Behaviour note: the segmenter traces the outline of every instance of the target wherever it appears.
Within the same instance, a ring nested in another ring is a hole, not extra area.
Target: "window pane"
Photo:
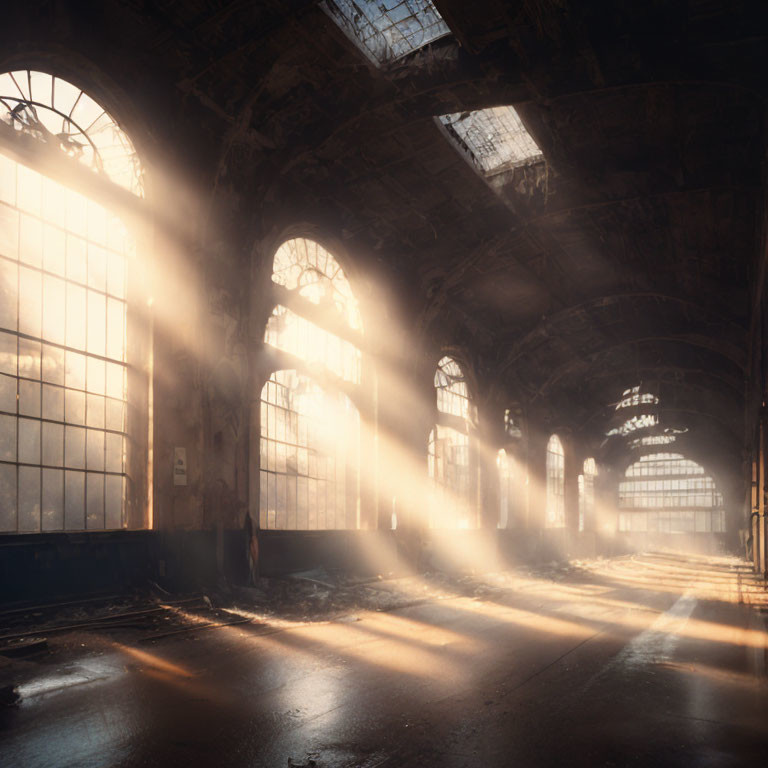
[[[24,380],[20,380],[18,385],[19,389],[18,412],[22,415],[36,417],[40,417],[41,407],[41,386],[39,382],[32,382]]]
[[[0,531],[15,531],[17,527],[16,504],[16,481],[17,469],[15,465],[0,463]]]
[[[105,479],[105,527],[109,529],[117,529],[123,527],[123,515],[122,511],[123,501],[123,476],[107,476]]]
[[[123,472],[123,435],[111,433],[106,433],[106,471],[111,472]]]
[[[42,303],[42,277],[40,272],[26,267],[20,267],[19,272],[19,331],[35,337],[41,337]]]
[[[85,472],[65,471],[65,528],[68,530],[83,530],[85,526]]]
[[[17,409],[17,378],[0,374],[0,411],[15,413]]]
[[[89,429],[87,432],[87,449],[86,464],[88,470],[104,471],[104,431]]]
[[[36,464],[40,464],[40,422],[35,420],[25,419],[19,419],[18,424],[18,457],[20,462]]]
[[[66,426],[65,433],[65,462],[67,467],[85,469],[85,436],[86,430],[80,427]]]
[[[39,467],[30,467],[20,466],[19,471],[18,508],[19,531],[30,532],[39,531],[41,524],[41,471]]]
[[[85,526],[89,529],[103,529],[105,525],[104,508],[104,476],[101,474],[87,472],[86,499],[87,521]]]
[[[16,264],[7,260],[0,258],[0,328],[4,328],[14,330],[17,328],[17,320],[18,304],[17,300],[18,292],[18,268]],[[0,205],[0,213],[3,211]]]
[[[63,425],[44,422],[42,425],[42,464],[57,467],[63,465],[64,455],[64,429]]]
[[[61,470],[43,469],[42,514],[42,530],[62,530],[64,526],[64,500],[63,496],[64,484],[64,472]]]
[[[56,421],[64,421],[64,388],[44,384],[42,387],[42,415],[44,419],[48,419]]]

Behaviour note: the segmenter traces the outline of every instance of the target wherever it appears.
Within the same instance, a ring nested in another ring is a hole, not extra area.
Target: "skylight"
[[[658,404],[660,398],[649,393],[641,393],[639,385],[623,391],[622,400],[616,405],[615,410],[627,407],[636,406],[642,404]]]
[[[650,414],[645,414],[641,415],[636,415],[626,421],[618,427],[612,429],[605,434],[611,436],[618,435],[625,436],[635,431],[657,425],[658,421],[657,416]]]
[[[535,163],[542,159],[543,154],[523,124],[516,110],[510,106],[502,106],[470,112],[462,112],[443,115],[438,118],[458,144],[469,153],[474,163],[484,174],[488,175],[519,166]]]
[[[321,6],[339,26],[363,51],[373,62],[379,65],[398,59],[450,33],[450,29],[430,0],[324,0]]]
[[[661,445],[668,445],[675,442],[677,436],[673,435],[664,434],[660,435],[647,436],[640,438],[636,438],[630,442],[630,446],[633,448]]]

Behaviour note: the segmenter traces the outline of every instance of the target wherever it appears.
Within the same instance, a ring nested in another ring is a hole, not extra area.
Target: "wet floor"
[[[739,560],[724,558],[689,558],[658,554],[583,563],[580,568],[537,575],[514,573],[491,577],[477,596],[443,594],[391,611],[364,611],[325,623],[262,622],[209,629],[143,643],[123,641],[96,632],[67,637],[67,648],[28,668],[17,705],[0,709],[0,765],[29,768],[56,766],[320,766],[346,768],[455,766],[743,766],[768,754],[768,684],[766,680],[765,592]]]

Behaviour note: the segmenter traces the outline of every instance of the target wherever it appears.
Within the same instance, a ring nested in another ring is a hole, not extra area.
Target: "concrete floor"
[[[70,650],[54,653],[21,687],[19,704],[0,710],[0,765],[27,768],[42,766],[267,766],[306,765],[355,767],[492,766],[741,766],[768,756],[768,687],[766,677],[765,593],[744,564],[733,559],[649,555],[585,563],[571,571],[533,576],[517,572],[488,579],[490,587],[477,597],[459,596],[428,600],[391,612],[363,612],[337,622],[308,624],[277,622],[205,630],[143,644],[130,644],[93,633],[67,639]]]

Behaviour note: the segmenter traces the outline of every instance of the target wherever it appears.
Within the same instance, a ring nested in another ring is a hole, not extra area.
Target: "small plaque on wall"
[[[174,452],[173,481],[175,486],[187,486],[187,463],[186,448],[182,447],[175,447]]]

